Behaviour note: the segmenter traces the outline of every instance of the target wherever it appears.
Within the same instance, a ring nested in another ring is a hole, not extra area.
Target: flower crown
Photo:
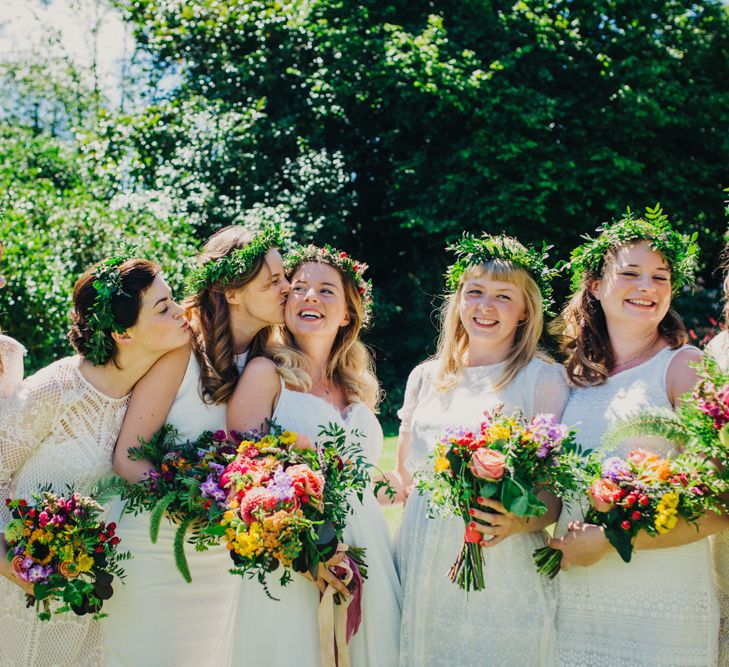
[[[552,296],[553,292],[551,282],[558,270],[547,265],[548,251],[552,246],[543,245],[541,250],[523,245],[514,238],[503,235],[492,235],[484,233],[478,238],[471,234],[465,233],[458,242],[447,245],[447,250],[454,252],[457,257],[456,262],[449,267],[446,273],[446,282],[449,289],[453,291],[457,290],[463,275],[468,267],[482,264],[495,260],[500,260],[522,268],[528,272],[535,281],[541,292],[544,313],[549,313],[549,309],[553,302]]]
[[[663,255],[670,265],[673,293],[679,291],[683,285],[693,285],[698,265],[699,247],[697,243],[698,232],[689,235],[679,233],[672,228],[660,205],[656,204],[653,209],[647,207],[645,218],[635,218],[629,208],[619,221],[605,224],[598,228],[599,236],[595,238],[585,235],[586,242],[574,249],[566,266],[571,270],[571,287],[574,292],[581,287],[586,276],[600,274],[604,260],[610,251],[633,241],[646,240],[650,242],[653,249]]]
[[[290,275],[304,263],[308,262],[325,263],[337,268],[354,283],[358,292],[362,298],[363,306],[363,326],[368,325],[371,319],[372,301],[372,282],[362,276],[369,266],[365,263],[359,262],[342,251],[337,250],[328,244],[322,247],[311,245],[299,245],[291,249],[287,254],[284,261],[287,272]]]
[[[114,296],[131,297],[123,290],[122,277],[118,269],[119,266],[135,256],[136,250],[135,246],[127,246],[117,254],[99,262],[94,272],[94,281],[92,285],[97,295],[88,310],[86,321],[88,329],[92,332],[85,357],[95,365],[103,365],[111,358],[113,351],[113,342],[108,334],[112,332],[122,332],[126,329],[116,321],[112,309],[112,300]]]
[[[266,225],[259,230],[247,245],[219,258],[210,260],[193,270],[189,275],[186,282],[186,291],[188,295],[196,294],[215,284],[225,285],[232,282],[249,272],[258,258],[267,254],[270,249],[281,246],[284,241],[284,235],[279,225]]]

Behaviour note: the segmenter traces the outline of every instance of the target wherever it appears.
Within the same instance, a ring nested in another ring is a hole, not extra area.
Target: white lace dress
[[[557,622],[557,664],[573,667],[700,666],[716,665],[717,656],[718,608],[713,580],[709,541],[705,539],[682,547],[634,552],[630,563],[624,563],[616,552],[611,552],[593,566],[585,568],[576,566],[559,574],[560,583]],[[629,439],[610,452],[600,448],[601,438],[609,428],[625,418],[646,411],[671,409],[666,387],[666,374],[670,363],[677,351],[666,348],[645,363],[610,377],[605,385],[574,389],[563,418],[578,428],[578,442],[599,452],[602,458],[627,455],[635,446],[647,447],[665,456],[676,451],[671,443],[654,438]],[[564,534],[569,521],[584,518],[576,505],[563,509],[556,534]]]
[[[321,665],[318,619],[319,594],[313,583],[296,574],[286,587],[279,586],[276,576],[269,576],[269,588],[278,601],[269,600],[257,581],[245,581],[235,629],[234,665],[284,667],[296,665],[315,667]],[[397,665],[400,621],[400,588],[393,562],[389,533],[381,510],[372,492],[367,491],[361,505],[355,500],[355,510],[344,533],[344,540],[349,544],[366,548],[368,576],[364,583],[362,599],[362,622],[358,632],[350,641],[349,650],[352,667],[393,667]],[[378,420],[369,408],[359,403],[351,404],[342,417],[337,409],[326,401],[312,394],[292,391],[283,387],[273,418],[282,427],[307,435],[313,441],[318,440],[320,426],[335,422],[350,431],[356,429],[365,436],[359,440],[368,462],[377,463],[383,446],[383,435]]]
[[[0,505],[3,509],[5,497],[30,497],[39,487],[50,483],[56,491],[63,492],[70,483],[80,493],[88,493],[96,482],[112,474],[112,453],[128,404],[128,398],[111,398],[100,393],[79,372],[80,357],[70,357],[55,362],[24,381],[10,398],[0,402]],[[49,621],[37,621],[34,610],[26,608],[24,591],[4,578],[0,578],[0,665],[5,667],[61,665],[71,667],[102,664],[100,624],[87,616],[79,617],[72,613],[55,616]]]
[[[484,549],[486,590],[468,594],[448,579],[447,574],[463,543],[464,521],[458,517],[428,519],[426,499],[414,491],[408,499],[396,544],[396,560],[403,588],[403,612],[400,665],[404,667],[440,666],[531,666],[551,664],[554,641],[554,616],[556,597],[553,582],[537,573],[531,554],[536,548],[544,546],[546,537],[543,532],[514,535],[491,549]],[[457,426],[478,429],[484,413],[502,403],[506,414],[519,410],[529,417],[542,412],[553,413],[560,417],[568,395],[568,386],[561,366],[534,358],[508,386],[498,391],[493,388],[504,368],[504,363],[464,369],[463,376],[455,389],[439,392],[434,383],[438,363],[430,360],[414,369],[408,380],[403,407],[400,412],[401,430],[412,432],[412,453],[406,463],[410,473],[430,469],[429,456],[437,439],[446,428]]]
[[[719,660],[718,664],[722,666],[729,665],[729,530],[725,530],[711,537],[713,564],[717,595],[720,607]],[[714,357],[722,370],[729,370],[729,332],[724,331],[711,340],[705,350]]]
[[[125,514],[119,519],[117,533],[121,540],[121,546],[132,551],[134,558],[125,564],[126,585],[117,587],[115,594],[106,606],[109,616],[103,623],[105,665],[134,667],[148,665],[156,667],[188,665],[230,665],[235,609],[238,602],[240,581],[228,573],[232,563],[224,546],[197,553],[191,545],[184,546],[193,582],[187,583],[176,568],[173,555],[173,541],[176,527],[168,522],[162,523],[157,544],[152,544],[149,535],[149,515],[144,513],[137,516]],[[199,390],[200,367],[192,352],[187,369],[166,420],[178,430],[182,440],[194,439],[206,430],[215,431],[225,429],[227,407],[223,404],[208,404],[202,400]],[[239,355],[236,360],[240,370],[245,365],[245,355]]]
[[[0,399],[8,397],[16,386],[23,380],[23,358],[26,353],[25,348],[15,340],[5,335],[0,334],[0,380]]]

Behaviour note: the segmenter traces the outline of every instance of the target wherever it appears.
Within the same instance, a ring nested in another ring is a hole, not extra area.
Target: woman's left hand
[[[488,512],[473,508],[468,511],[472,519],[470,524],[472,528],[491,538],[481,541],[481,547],[493,547],[511,535],[523,532],[526,522],[525,518],[519,517],[512,513],[508,513],[501,502],[491,499],[478,497],[477,501],[482,506],[493,510]]]
[[[553,538],[548,541],[548,545],[563,552],[561,564],[561,569],[566,570],[572,565],[578,565],[584,567],[588,567],[598,562],[613,549],[605,535],[602,527],[582,522],[571,522],[568,527],[568,531],[562,538]]]

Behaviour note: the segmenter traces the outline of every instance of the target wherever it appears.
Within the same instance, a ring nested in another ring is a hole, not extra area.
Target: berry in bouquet
[[[229,492],[228,507],[220,527],[226,539],[235,567],[233,573],[258,579],[270,597],[265,576],[280,569],[279,582],[283,587],[292,580],[292,572],[307,573],[316,579],[319,563],[325,563],[343,549],[346,553],[340,573],[357,599],[361,592],[361,581],[367,576],[363,549],[343,544],[343,531],[353,510],[352,503],[356,497],[360,502],[370,481],[370,465],[366,461],[358,444],[352,440],[340,426],[332,424],[323,427],[316,446],[290,432],[271,424],[268,435],[252,432],[237,435],[238,454],[222,474],[221,483]]]
[[[33,585],[33,594],[28,596],[28,606],[35,606],[39,620],[48,620],[52,615],[72,611],[78,615],[92,614],[94,619],[102,618],[103,601],[109,599],[113,593],[112,583],[115,577],[121,580],[125,574],[119,563],[130,558],[130,554],[118,550],[119,539],[115,534],[115,524],[102,521],[103,508],[97,501],[70,490],[63,497],[46,490],[34,495],[30,502],[24,499],[7,499],[6,504],[12,518],[6,525],[4,531],[12,571],[17,578]]]
[[[130,458],[148,460],[153,466],[146,477],[134,484],[116,480],[116,490],[126,502],[124,512],[136,515],[146,512],[150,513],[150,538],[153,543],[157,543],[161,521],[165,517],[177,526],[173,543],[175,562],[180,573],[188,583],[192,580],[184,548],[185,542],[192,543],[197,551],[204,551],[221,543],[217,528],[226,508],[227,491],[219,484],[222,473],[235,456],[236,448],[228,442],[226,431],[205,431],[194,441],[181,441],[176,430],[167,424],[148,441],[140,440],[140,445],[130,450]]]
[[[448,574],[450,579],[468,592],[485,589],[484,564],[481,545],[482,534],[471,526],[470,510],[479,497],[498,499],[507,511],[521,517],[540,517],[547,511],[547,507],[537,496],[539,489],[555,486],[567,490],[572,484],[569,471],[574,465],[575,451],[573,433],[553,415],[541,414],[527,420],[520,412],[506,417],[499,408],[492,414],[487,412],[478,432],[455,428],[446,432],[435,445],[433,472],[419,475],[418,490],[428,495],[428,503],[431,516],[455,514],[463,519],[466,526],[463,546]]]

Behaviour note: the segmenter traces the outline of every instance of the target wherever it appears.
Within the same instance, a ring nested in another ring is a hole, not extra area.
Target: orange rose
[[[505,458],[504,454],[496,450],[485,448],[481,448],[474,452],[469,464],[469,468],[475,477],[492,482],[497,482],[501,480],[505,472]]]
[[[607,512],[611,510],[619,499],[620,495],[620,487],[614,482],[608,479],[598,479],[593,482],[589,492],[592,499],[593,505],[598,512]]]

